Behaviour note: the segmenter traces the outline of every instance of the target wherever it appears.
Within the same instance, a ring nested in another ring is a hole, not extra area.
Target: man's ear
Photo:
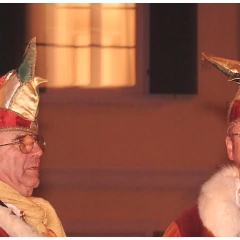
[[[227,151],[228,156],[230,160],[233,160],[233,142],[229,136],[226,136],[225,140]]]

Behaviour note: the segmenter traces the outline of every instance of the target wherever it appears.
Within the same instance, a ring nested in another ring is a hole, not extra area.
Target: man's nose
[[[32,152],[33,153],[39,156],[43,155],[43,151],[40,147],[37,142],[34,142],[34,144]]]

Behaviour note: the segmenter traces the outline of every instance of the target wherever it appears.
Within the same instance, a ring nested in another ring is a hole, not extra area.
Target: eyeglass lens
[[[44,151],[44,147],[45,143],[43,137],[40,135],[28,135],[24,136],[21,140],[20,138],[19,143],[20,150],[24,153],[28,153],[32,151],[34,144],[34,142],[38,142],[37,143],[42,150],[43,151]]]

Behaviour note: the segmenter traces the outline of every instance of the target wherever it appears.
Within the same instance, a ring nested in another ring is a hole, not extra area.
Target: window
[[[46,39],[37,37],[37,44],[43,48],[45,53],[46,78],[52,80],[46,85],[49,87],[84,87],[90,88],[134,86],[136,82],[136,65],[135,61],[136,45],[136,34],[135,36],[136,23],[135,19],[136,15],[136,3],[122,3],[104,4],[98,3],[94,4],[86,3],[80,3],[72,4],[60,3],[58,4],[47,4],[41,5],[42,11],[42,16],[46,16],[45,27],[42,21],[36,22],[40,12],[39,4],[30,4],[29,9],[31,15],[31,19],[35,19],[34,24],[42,24],[36,27],[42,30]],[[33,31],[37,28],[32,28]]]

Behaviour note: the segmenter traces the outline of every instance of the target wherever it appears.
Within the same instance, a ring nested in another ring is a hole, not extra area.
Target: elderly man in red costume
[[[239,87],[236,95],[229,107],[228,114],[228,126],[227,135],[225,139],[228,157],[233,163],[223,167],[218,171],[207,181],[202,185],[196,205],[184,211],[176,220],[172,222],[166,230],[163,236],[166,237],[208,237],[212,236],[219,237],[233,237],[240,236],[240,87]],[[230,81],[240,84],[240,62],[232,60],[207,55],[203,53],[203,57],[226,75],[227,75]]]
[[[61,223],[54,209],[49,202],[43,199],[32,196],[33,189],[38,187],[39,183],[39,173],[40,159],[43,153],[45,144],[43,137],[38,134],[38,129],[37,118],[39,98],[38,91],[38,85],[47,81],[39,77],[35,77],[36,47],[36,40],[34,37],[29,43],[24,54],[22,62],[18,68],[10,71],[0,78],[0,236],[23,237],[40,236],[57,236],[62,237],[66,236]]]

